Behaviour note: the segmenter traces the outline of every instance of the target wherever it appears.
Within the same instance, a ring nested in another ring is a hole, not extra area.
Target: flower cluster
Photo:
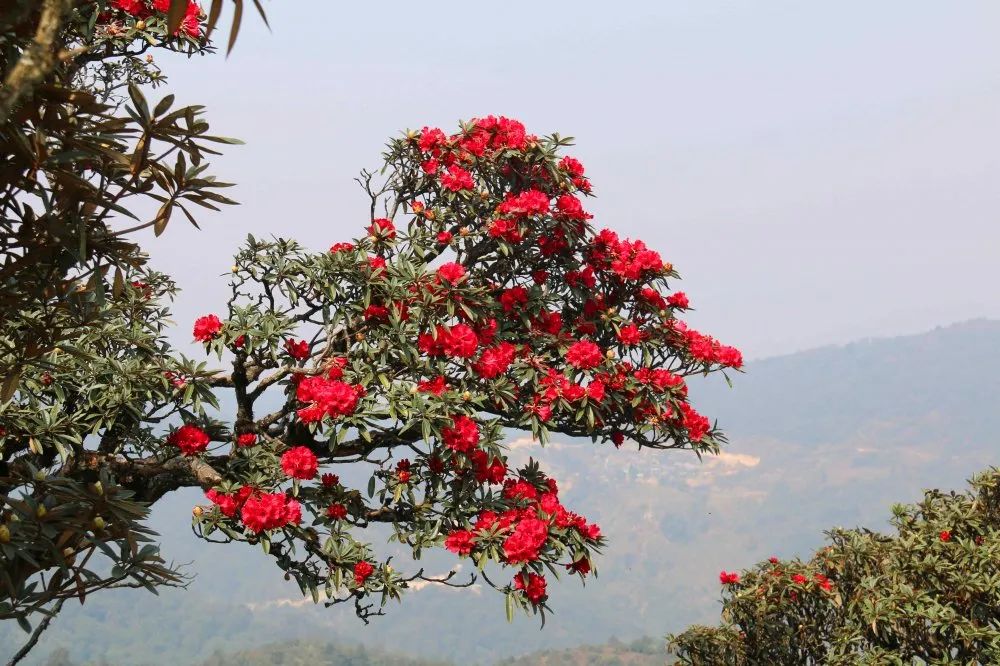
[[[200,428],[192,424],[185,424],[170,434],[167,439],[168,444],[178,447],[184,455],[191,456],[196,455],[205,451],[210,441],[209,436]]]
[[[128,15],[138,20],[145,20],[156,15],[165,15],[170,9],[171,0],[111,0],[111,7]],[[204,14],[199,4],[193,0],[189,0],[178,32],[192,38],[200,38],[202,31],[201,22]]]
[[[338,380],[328,379],[321,376],[309,376],[300,381],[296,391],[296,396],[299,401],[308,405],[297,410],[298,417],[304,422],[319,422],[325,417],[336,418],[347,415],[353,414],[357,407],[359,399],[363,392],[362,386],[350,385]]]

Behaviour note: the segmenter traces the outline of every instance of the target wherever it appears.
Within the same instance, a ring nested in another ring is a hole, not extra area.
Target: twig
[[[49,626],[52,620],[60,611],[66,599],[61,597],[54,606],[52,611],[41,620],[34,630],[26,643],[11,657],[6,666],[15,666],[36,646],[41,635]]]

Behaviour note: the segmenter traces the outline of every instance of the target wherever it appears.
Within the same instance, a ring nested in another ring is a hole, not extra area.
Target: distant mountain
[[[420,589],[367,627],[341,609],[323,609],[303,600],[258,550],[202,544],[189,535],[189,506],[201,500],[196,493],[178,493],[156,507],[153,520],[164,536],[165,552],[178,561],[192,561],[198,578],[188,591],[168,590],[159,598],[131,591],[94,596],[85,606],[69,608],[53,624],[33,665],[58,647],[70,647],[79,661],[106,658],[110,664],[198,663],[219,648],[228,652],[299,638],[386,647],[398,653],[482,664],[543,649],[551,651],[604,642],[615,636],[627,641],[644,636],[661,636],[695,622],[715,623],[719,616],[717,571],[745,566],[770,555],[807,555],[820,543],[822,531],[836,525],[881,527],[891,503],[916,499],[924,487],[959,488],[972,473],[1000,461],[995,436],[1000,424],[1000,321],[973,321],[912,336],[865,341],[752,362],[729,389],[723,381],[692,382],[692,393],[699,409],[717,418],[732,441],[723,454],[703,461],[682,452],[631,451],[559,439],[543,450],[525,438],[513,440],[515,457],[536,456],[559,481],[566,504],[598,521],[611,541],[595,578],[583,588],[574,580],[549,582],[553,614],[540,632],[536,621],[520,617],[510,626],[504,621],[502,599],[489,589]],[[0,626],[0,655],[21,636],[16,626]],[[433,572],[453,561],[446,552],[421,562]]]
[[[592,645],[556,650],[545,650],[531,653],[522,657],[513,657],[496,662],[496,666],[664,666],[667,662],[665,652],[665,640],[649,638],[637,640],[626,644],[614,638],[602,645]]]

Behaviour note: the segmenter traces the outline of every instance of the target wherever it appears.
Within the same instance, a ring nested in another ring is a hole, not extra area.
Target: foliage
[[[928,490],[920,504],[893,506],[894,535],[884,535],[864,529],[829,531],[829,543],[807,562],[770,560],[740,574],[723,572],[720,577],[724,586],[723,626],[715,628],[696,626],[670,640],[682,663],[691,664],[893,664],[997,663],[1000,658],[1000,472],[994,468],[971,479],[971,491],[964,494]]]
[[[211,135],[201,105],[178,106],[170,94],[151,104],[139,87],[160,87],[166,79],[152,58],[152,49],[199,55],[214,51],[204,32],[217,17],[222,2],[214,1],[211,20],[196,3],[183,0],[14,0],[0,10],[0,220],[0,516],[0,619],[15,618],[27,628],[32,612],[49,613],[70,595],[83,600],[91,591],[124,585],[149,587],[182,584],[182,578],[161,559],[144,520],[148,501],[176,486],[163,482],[160,467],[126,460],[155,442],[149,429],[173,411],[214,399],[206,392],[180,391],[170,379],[172,371],[198,376],[198,366],[172,357],[162,337],[165,313],[156,300],[173,292],[169,280],[146,269],[146,258],[131,236],[148,226],[161,234],[172,216],[182,214],[195,225],[194,209],[234,203],[216,191],[228,185],[207,174],[206,156],[218,154],[212,146],[235,141]],[[141,493],[135,493],[136,479],[145,479]]]
[[[26,368],[45,366],[38,359],[61,346],[67,348],[82,329],[99,327],[106,321],[101,310],[107,286],[119,295],[127,274],[140,270],[146,261],[129,235],[148,226],[160,234],[173,216],[182,214],[196,225],[193,210],[233,203],[215,190],[227,186],[206,173],[205,157],[217,154],[212,145],[234,141],[211,135],[201,105],[177,106],[173,95],[166,95],[154,104],[146,100],[138,86],[159,87],[166,79],[149,53],[153,49],[199,54],[210,52],[197,13],[192,13],[176,37],[168,32],[165,13],[151,10],[142,18],[114,8],[127,3],[76,2],[54,17],[46,15],[53,3],[16,2],[10,10],[5,9],[0,27],[0,67],[7,91],[36,46],[35,24],[58,19],[50,50],[57,54],[37,82],[27,85],[0,128],[0,244],[4,259],[0,265],[0,307],[4,313],[0,352],[1,399],[8,400]],[[144,220],[137,211],[152,207],[155,212]],[[131,227],[119,224],[131,218]]]

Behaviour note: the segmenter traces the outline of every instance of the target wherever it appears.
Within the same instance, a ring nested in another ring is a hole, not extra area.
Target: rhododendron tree
[[[568,138],[531,135],[518,120],[490,116],[463,123],[453,134],[428,127],[389,142],[382,170],[360,176],[370,204],[368,219],[358,221],[359,237],[312,252],[291,240],[249,238],[232,263],[230,299],[190,323],[191,337],[220,368],[179,357],[165,348],[157,314],[172,285],[161,276],[129,274],[121,297],[131,308],[117,315],[134,327],[145,321],[157,359],[140,407],[124,424],[114,420],[87,422],[88,437],[70,438],[65,459],[43,458],[28,450],[18,459],[24,483],[45,483],[50,474],[90,480],[103,473],[102,488],[148,504],[181,487],[200,487],[206,499],[194,509],[194,530],[206,540],[260,546],[304,592],[327,604],[350,603],[364,620],[421,580],[461,586],[479,579],[504,595],[508,617],[519,609],[544,616],[558,576],[592,576],[605,541],[599,526],[566,504],[558,483],[534,459],[515,466],[504,444],[510,431],[528,431],[542,446],[554,432],[614,448],[630,442],[641,448],[715,453],[725,441],[719,430],[688,401],[688,378],[741,367],[740,352],[683,323],[688,301],[674,290],[679,274],[645,243],[596,228],[584,202],[593,189],[581,162],[566,154]],[[25,412],[65,403],[57,389],[35,385],[17,398]],[[415,563],[405,565],[372,539],[370,528],[381,524]],[[453,573],[431,576],[415,561],[436,548],[454,564]],[[53,387],[91,381],[82,376],[57,377]],[[19,442],[37,435],[20,428],[4,440]],[[221,419],[206,412],[206,405],[229,405]],[[461,564],[473,578],[454,575]]]
[[[991,469],[973,478],[968,494],[927,491],[919,504],[894,507],[891,522],[897,533],[888,535],[862,529],[829,531],[829,544],[807,561],[772,558],[742,573],[721,572],[724,624],[719,627],[695,626],[669,640],[680,663],[696,665],[807,664],[1000,664],[1000,470]]]
[[[236,408],[230,435],[215,440],[207,453],[177,445],[173,453],[200,457],[218,476],[195,519],[195,529],[207,538],[260,544],[304,590],[327,603],[353,602],[362,617],[381,612],[371,599],[396,599],[415,579],[428,579],[419,567],[392,566],[365,537],[365,527],[384,522],[416,560],[428,548],[443,547],[459,560],[469,558],[485,581],[505,594],[508,608],[544,612],[553,574],[589,575],[604,541],[599,527],[564,504],[557,482],[534,462],[514,468],[503,444],[508,430],[528,430],[542,444],[552,432],[618,446],[628,440],[644,448],[717,452],[723,436],[688,402],[687,377],[741,367],[740,352],[684,324],[687,296],[671,290],[678,274],[654,249],[606,229],[597,232],[583,203],[592,188],[581,162],[562,153],[571,143],[560,136],[534,137],[516,120],[491,116],[464,123],[451,135],[433,127],[411,132],[389,143],[380,175],[364,171],[361,180],[370,201],[371,221],[358,223],[362,236],[315,253],[290,240],[248,240],[233,264],[230,301],[193,323],[193,336],[211,354],[231,360],[232,368],[211,384],[234,389]],[[368,477],[357,487],[324,475],[346,463]]]

